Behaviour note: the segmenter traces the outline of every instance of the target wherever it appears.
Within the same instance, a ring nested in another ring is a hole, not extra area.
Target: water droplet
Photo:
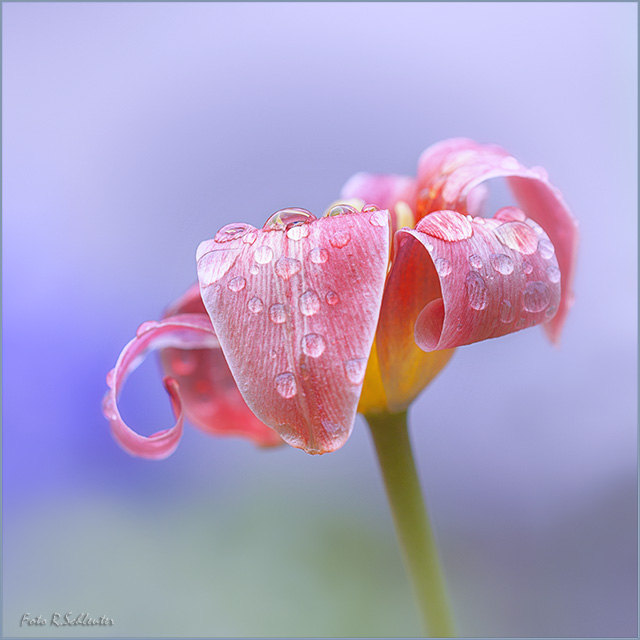
[[[497,220],[504,222],[511,222],[516,221],[523,222],[526,220],[526,216],[523,211],[516,207],[510,206],[501,208],[495,215],[494,218]]]
[[[504,254],[492,254],[490,257],[492,266],[495,270],[503,275],[510,275],[514,270],[515,266],[513,260],[508,256]]]
[[[230,291],[236,292],[240,291],[245,288],[246,284],[245,278],[241,276],[238,276],[233,278],[229,281],[227,286]]]
[[[272,322],[276,324],[281,324],[285,322],[286,318],[286,313],[285,308],[283,304],[275,304],[270,307],[269,311],[269,315]]]
[[[526,311],[536,313],[544,310],[549,305],[550,299],[550,292],[548,287],[544,282],[538,281],[527,282],[524,293],[524,307]]]
[[[275,349],[271,349],[269,352],[269,357],[273,359],[277,357],[277,353]]]
[[[207,288],[222,278],[235,264],[239,256],[239,250],[225,250],[221,249],[208,252],[202,256],[198,262],[198,269],[199,279],[203,288]]]
[[[488,289],[483,278],[476,271],[471,271],[465,279],[466,289],[470,307],[476,310],[482,310],[487,306],[489,293]]]
[[[294,223],[287,227],[287,237],[292,240],[298,241],[305,237],[309,236],[309,230],[308,225],[298,222]]]
[[[268,264],[273,259],[274,255],[273,250],[269,246],[263,245],[256,249],[254,256],[254,260],[259,264]]]
[[[310,251],[309,256],[312,263],[317,264],[322,264],[328,261],[329,255],[328,251],[325,249],[320,247],[316,247]]]
[[[277,392],[284,398],[287,399],[296,395],[297,391],[297,387],[294,375],[290,372],[284,372],[275,377],[275,384]]]
[[[285,280],[287,280],[301,270],[301,262],[297,259],[281,256],[275,264],[275,271],[278,276]]]
[[[333,291],[330,290],[326,293],[325,298],[326,302],[330,305],[334,305],[338,303],[339,302],[339,298],[338,294]]]
[[[507,222],[497,227],[494,232],[501,243],[513,250],[526,255],[532,254],[536,251],[538,244],[537,236],[530,226],[523,222],[513,221],[515,222]]]
[[[113,389],[115,386],[115,369],[111,369],[107,374],[106,378],[106,382],[108,387]]]
[[[449,242],[461,241],[472,237],[473,233],[473,227],[467,218],[463,215],[454,211],[438,211],[428,215],[420,220],[416,227],[417,230],[439,239]]]
[[[548,277],[551,282],[555,284],[561,281],[561,272],[557,267],[553,266],[549,266],[546,271]]]
[[[302,363],[301,365],[300,363],[300,374],[303,380],[308,380],[310,377],[310,372],[308,367],[306,364]]]
[[[508,323],[512,322],[515,316],[515,312],[513,308],[511,303],[507,300],[503,300],[501,304],[500,311],[500,320],[504,323]]]
[[[268,219],[263,226],[263,229],[283,228],[290,224],[298,222],[301,223],[310,222],[317,219],[312,213],[305,209],[293,207],[283,209],[276,212],[271,216]]]
[[[348,379],[352,384],[357,385],[362,383],[366,371],[367,359],[363,358],[359,358],[357,359],[351,359],[344,362],[345,371]]]
[[[357,209],[349,205],[343,204],[341,205],[337,205],[332,207],[326,212],[325,216],[330,217],[347,214],[351,214],[358,213]]]
[[[254,264],[253,263],[249,269],[250,274],[255,275],[257,275],[259,272],[259,268]]]
[[[451,263],[447,259],[443,258],[439,258],[435,260],[435,267],[437,271],[440,276],[444,277],[450,274],[452,270]]]
[[[103,413],[107,419],[112,420],[117,420],[117,413],[113,401],[111,397],[106,397],[102,404]]]
[[[474,254],[469,257],[469,263],[472,269],[477,270],[481,270],[483,267],[483,262],[480,256]]]
[[[366,205],[362,207],[362,212],[373,212],[378,210],[379,209],[376,205],[372,204],[366,204]]]
[[[248,232],[255,230],[255,227],[242,223],[233,223],[223,227],[218,231],[214,237],[214,242],[223,243],[238,239]]]
[[[330,244],[337,248],[341,248],[345,246],[350,242],[351,238],[350,234],[346,231],[340,230],[333,234],[330,239]]]
[[[320,308],[320,301],[316,292],[312,290],[308,290],[299,297],[299,307],[302,314],[306,316],[311,316],[318,312]]]
[[[320,356],[324,351],[326,347],[325,341],[321,335],[313,333],[304,336],[302,340],[302,349],[305,354],[311,357],[316,358]]]
[[[374,211],[369,219],[370,224],[374,226],[384,227],[388,225],[389,216],[386,212],[378,211]]]
[[[136,336],[139,337],[145,333],[159,326],[159,323],[155,321],[146,321],[139,326],[136,331]]]
[[[256,233],[251,232],[246,234],[242,237],[243,242],[246,244],[253,245],[257,238],[257,237]]]
[[[463,327],[462,323],[458,323],[456,329],[457,331],[461,331]]]
[[[553,257],[554,253],[554,248],[552,244],[549,240],[543,239],[538,243],[538,249],[542,257],[547,260]]]
[[[264,306],[264,305],[261,299],[257,297],[252,297],[249,301],[247,305],[249,310],[253,313],[257,314],[261,312]]]
[[[515,171],[520,168],[520,164],[515,158],[511,156],[507,156],[501,160],[500,164],[503,169],[510,171]]]
[[[519,318],[515,326],[516,329],[519,330],[525,327],[526,322],[524,318]]]
[[[531,274],[533,270],[533,266],[527,261],[523,261],[523,272],[527,275]]]

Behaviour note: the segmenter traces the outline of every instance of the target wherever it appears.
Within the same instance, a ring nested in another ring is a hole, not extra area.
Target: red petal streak
[[[419,159],[417,210],[418,218],[422,218],[431,212],[444,209],[450,209],[473,215],[478,215],[485,181],[498,177],[505,177],[519,205],[527,216],[544,228],[555,248],[562,277],[561,301],[554,318],[545,324],[545,330],[552,341],[557,342],[565,319],[572,302],[572,289],[577,251],[578,233],[577,224],[559,191],[548,182],[546,172],[540,168],[526,168],[503,149],[494,145],[481,145],[466,139],[454,139],[441,142],[427,149]]]
[[[505,334],[549,321],[557,311],[560,299],[560,273],[552,244],[540,227],[529,221],[513,221],[513,216],[505,221],[505,212],[497,219],[477,219],[470,223],[472,234],[467,238],[456,241],[442,239],[449,233],[437,234],[434,223],[448,229],[457,224],[460,214],[452,211],[443,211],[428,216],[419,222],[416,230],[404,230],[396,233],[398,259],[389,278],[401,282],[409,290],[425,290],[424,282],[430,283],[427,288],[433,293],[417,298],[423,306],[415,321],[415,337],[417,345],[426,351],[448,349]],[[535,249],[530,249],[535,239]]]
[[[267,447],[283,444],[282,440],[274,430],[260,422],[246,404],[239,391],[220,348],[194,349],[169,348],[161,349],[161,361],[166,375],[175,379],[179,384],[181,397],[187,419],[196,426],[213,435],[242,437],[253,441],[256,445]],[[204,318],[213,332],[213,329],[200,295],[199,287],[196,283],[166,311],[165,317],[187,313],[200,313]]]
[[[252,231],[258,236],[250,246],[239,238],[223,245],[213,241],[202,243],[198,251],[198,274],[203,299],[231,370],[248,405],[263,422],[272,427],[290,444],[312,453],[322,453],[338,449],[346,441],[352,429],[366,365],[376,330],[389,255],[389,217],[367,212],[321,218],[304,224],[304,232],[288,233],[291,229],[275,227]]]
[[[149,350],[176,346],[184,349],[211,348],[219,345],[207,316],[184,314],[159,322],[148,322],[141,325],[135,338],[126,345],[119,357],[115,367],[107,376],[107,382],[110,388],[103,401],[103,413],[109,421],[113,435],[119,444],[127,451],[133,455],[151,459],[161,459],[170,455],[176,448],[182,435],[184,415],[177,382],[170,378],[165,378],[164,383],[171,398],[174,411],[177,417],[176,423],[172,428],[158,432],[148,437],[137,434],[124,423],[117,408],[117,399],[127,377],[140,363]]]

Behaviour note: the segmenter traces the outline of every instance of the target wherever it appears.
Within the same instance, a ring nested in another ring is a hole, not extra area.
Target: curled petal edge
[[[107,375],[107,382],[109,389],[103,400],[103,413],[109,422],[113,436],[121,447],[132,455],[148,459],[160,460],[165,458],[175,451],[182,436],[184,421],[184,412],[177,381],[169,377],[164,377],[164,383],[171,400],[176,420],[175,425],[168,429],[156,432],[150,436],[143,436],[132,430],[123,420],[117,407],[117,399],[128,376],[140,365],[149,350],[176,347],[183,349],[218,348],[219,344],[207,316],[200,314],[182,314],[157,322],[145,322],[139,328],[135,337],[123,349],[114,368]]]
[[[471,218],[454,211],[437,211],[422,219],[415,230],[401,230],[395,236],[399,256],[403,271],[399,276],[408,281],[425,271],[426,277],[439,280],[440,294],[425,300],[425,305],[415,319],[415,341],[426,352],[449,349],[510,333],[552,320],[560,303],[560,271],[553,246],[540,226],[525,218],[523,211],[509,207],[499,211],[493,219]]]

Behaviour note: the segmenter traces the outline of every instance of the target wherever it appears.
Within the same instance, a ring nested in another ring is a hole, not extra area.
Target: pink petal
[[[367,204],[375,204],[378,208],[389,210],[391,214],[392,228],[394,232],[403,226],[414,226],[413,215],[411,222],[405,222],[406,211],[415,212],[416,194],[416,179],[407,176],[388,174],[371,174],[362,172],[356,174],[349,179],[342,189],[341,198],[350,199],[356,198],[362,200]]]
[[[161,361],[166,375],[174,379],[179,383],[180,395],[187,419],[196,426],[213,435],[243,437],[253,441],[256,445],[267,447],[283,444],[282,440],[275,431],[262,423],[247,406],[239,391],[220,348],[186,349],[168,347],[161,350]],[[204,317],[213,333],[213,329],[201,298],[197,282],[178,300],[170,306],[164,317],[187,313],[197,313]]]
[[[559,267],[562,273],[562,288],[561,301],[556,314],[545,326],[549,338],[557,343],[566,317],[573,300],[572,288],[574,276],[578,241],[577,224],[559,191],[549,183],[544,169],[525,167],[503,149],[494,145],[481,145],[471,140],[461,138],[443,141],[427,149],[419,159],[417,210],[419,219],[436,210],[450,209],[478,216],[485,186],[481,184],[490,178],[505,177],[519,205],[528,217],[543,227],[556,249]]]
[[[389,217],[387,211],[336,215],[316,220],[310,213],[306,221],[278,222],[261,230],[248,226],[230,225],[219,231],[214,240],[202,243],[197,251],[198,273],[202,296],[232,372],[248,405],[263,422],[272,427],[290,444],[311,453],[322,453],[335,450],[344,444],[352,429],[367,362],[375,333],[388,263],[389,247]]]
[[[148,437],[137,434],[126,425],[120,415],[117,405],[117,399],[127,377],[141,362],[148,351],[155,348],[178,347],[185,349],[212,348],[218,347],[218,342],[207,317],[202,315],[186,314],[172,317],[161,322],[146,322],[139,327],[136,337],[127,344],[120,355],[115,367],[107,376],[108,391],[103,402],[103,413],[109,421],[114,437],[123,448],[133,455],[151,459],[162,459],[171,454],[176,448],[182,435],[184,415],[177,382],[171,378],[165,378],[164,383],[170,395],[177,421],[172,428],[158,432]]]
[[[524,217],[523,211],[510,207],[501,210],[493,219],[471,218],[454,211],[438,211],[422,219],[414,230],[401,230],[395,236],[397,256],[388,283],[401,282],[405,291],[414,292],[410,318],[415,320],[415,339],[419,347],[426,351],[447,349],[503,335],[548,321],[556,313],[560,300],[560,273],[553,246],[540,226]]]

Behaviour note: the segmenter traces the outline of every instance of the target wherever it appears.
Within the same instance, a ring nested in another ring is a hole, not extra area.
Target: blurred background
[[[414,636],[422,633],[401,562],[370,439],[361,417],[344,449],[318,458],[288,447],[263,452],[242,441],[214,439],[190,427],[175,455],[160,463],[133,459],[115,445],[99,407],[108,371],[140,322],[155,318],[196,279],[195,248],[227,222],[245,221],[258,226],[276,209],[300,205],[320,215],[355,171],[414,173],[421,150],[446,137],[463,136],[502,145],[527,165],[543,165],[574,211],[582,229],[575,300],[559,350],[550,346],[539,328],[461,349],[410,410],[412,436],[461,636],[637,636],[637,255],[637,3],[327,3],[131,3],[11,3],[2,5],[3,49],[3,633],[12,636]],[[121,403],[124,419],[146,434],[174,423],[153,357],[127,383]],[[113,627],[81,628],[19,627],[23,614],[49,616],[54,612],[111,617]]]

